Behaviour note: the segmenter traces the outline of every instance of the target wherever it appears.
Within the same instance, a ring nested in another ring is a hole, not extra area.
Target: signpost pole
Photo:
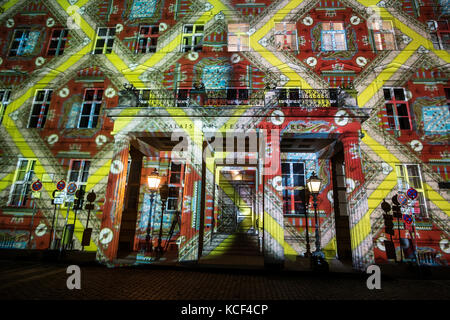
[[[31,242],[33,238],[32,234],[33,232],[33,228],[35,212],[36,207],[35,203],[35,199],[33,197],[33,208],[31,221],[30,228],[30,232],[28,244],[29,249],[31,249]]]

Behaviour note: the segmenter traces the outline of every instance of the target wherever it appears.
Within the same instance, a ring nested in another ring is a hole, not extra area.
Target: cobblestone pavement
[[[33,299],[44,300],[52,299],[77,300],[213,300],[312,300],[318,299],[345,300],[395,300],[399,299],[430,300],[450,300],[450,280],[433,280],[381,279],[381,290],[368,290],[366,284],[366,277],[357,275],[323,275],[277,271],[240,270],[146,267],[109,268],[99,265],[81,265],[81,290],[69,290],[65,284],[69,275],[65,272],[68,265],[60,264],[53,265],[34,262],[0,261],[0,296],[2,300]]]

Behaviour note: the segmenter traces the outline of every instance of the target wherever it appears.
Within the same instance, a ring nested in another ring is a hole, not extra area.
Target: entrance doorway
[[[218,200],[218,205],[217,228],[218,232],[235,233],[233,232],[257,234],[257,227],[256,196],[256,167],[244,167],[226,166],[224,167],[218,167],[217,171],[218,175],[218,184],[216,188]]]

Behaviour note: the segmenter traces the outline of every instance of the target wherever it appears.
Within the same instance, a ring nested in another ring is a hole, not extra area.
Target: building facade
[[[449,227],[449,170],[450,102],[448,2],[437,0],[409,1],[251,0],[90,0],[67,1],[14,0],[3,2],[0,17],[0,96],[1,100],[0,171],[0,247],[44,250],[62,248],[97,252],[97,259],[106,264],[117,265],[122,258],[144,263],[228,260],[260,261],[266,265],[282,265],[315,250],[317,242],[328,260],[336,259],[360,269],[374,263],[390,263],[401,260],[446,266],[450,260]],[[417,197],[402,204],[400,217],[393,220],[393,236],[386,232],[381,202],[406,193],[414,188]],[[146,179],[156,171],[168,187],[166,197],[149,190]],[[88,211],[86,196],[80,209],[74,210],[72,185],[96,197]],[[316,207],[305,186],[307,181],[315,173],[323,180]]]

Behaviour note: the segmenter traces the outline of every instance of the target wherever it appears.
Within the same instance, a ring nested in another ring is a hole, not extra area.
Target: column
[[[129,153],[130,141],[130,136],[119,134],[114,137],[114,148],[106,190],[101,227],[98,242],[98,246],[97,259],[103,262],[111,262],[117,255],[121,222],[126,186]]]
[[[265,150],[264,157],[263,170],[264,174],[263,179],[264,207],[263,225],[264,231],[264,236],[263,240],[264,246],[264,261],[266,266],[282,267],[284,263],[284,231],[283,210],[282,183],[280,159],[280,129],[272,129],[263,140],[263,144],[259,150]]]
[[[349,218],[353,268],[359,270],[363,270],[374,261],[372,237],[371,231],[370,216],[366,216],[368,213],[368,199],[364,184],[364,177],[361,162],[359,140],[358,131],[354,132],[346,132],[340,138],[343,144],[344,155],[346,184],[347,188],[346,192],[347,208]]]

